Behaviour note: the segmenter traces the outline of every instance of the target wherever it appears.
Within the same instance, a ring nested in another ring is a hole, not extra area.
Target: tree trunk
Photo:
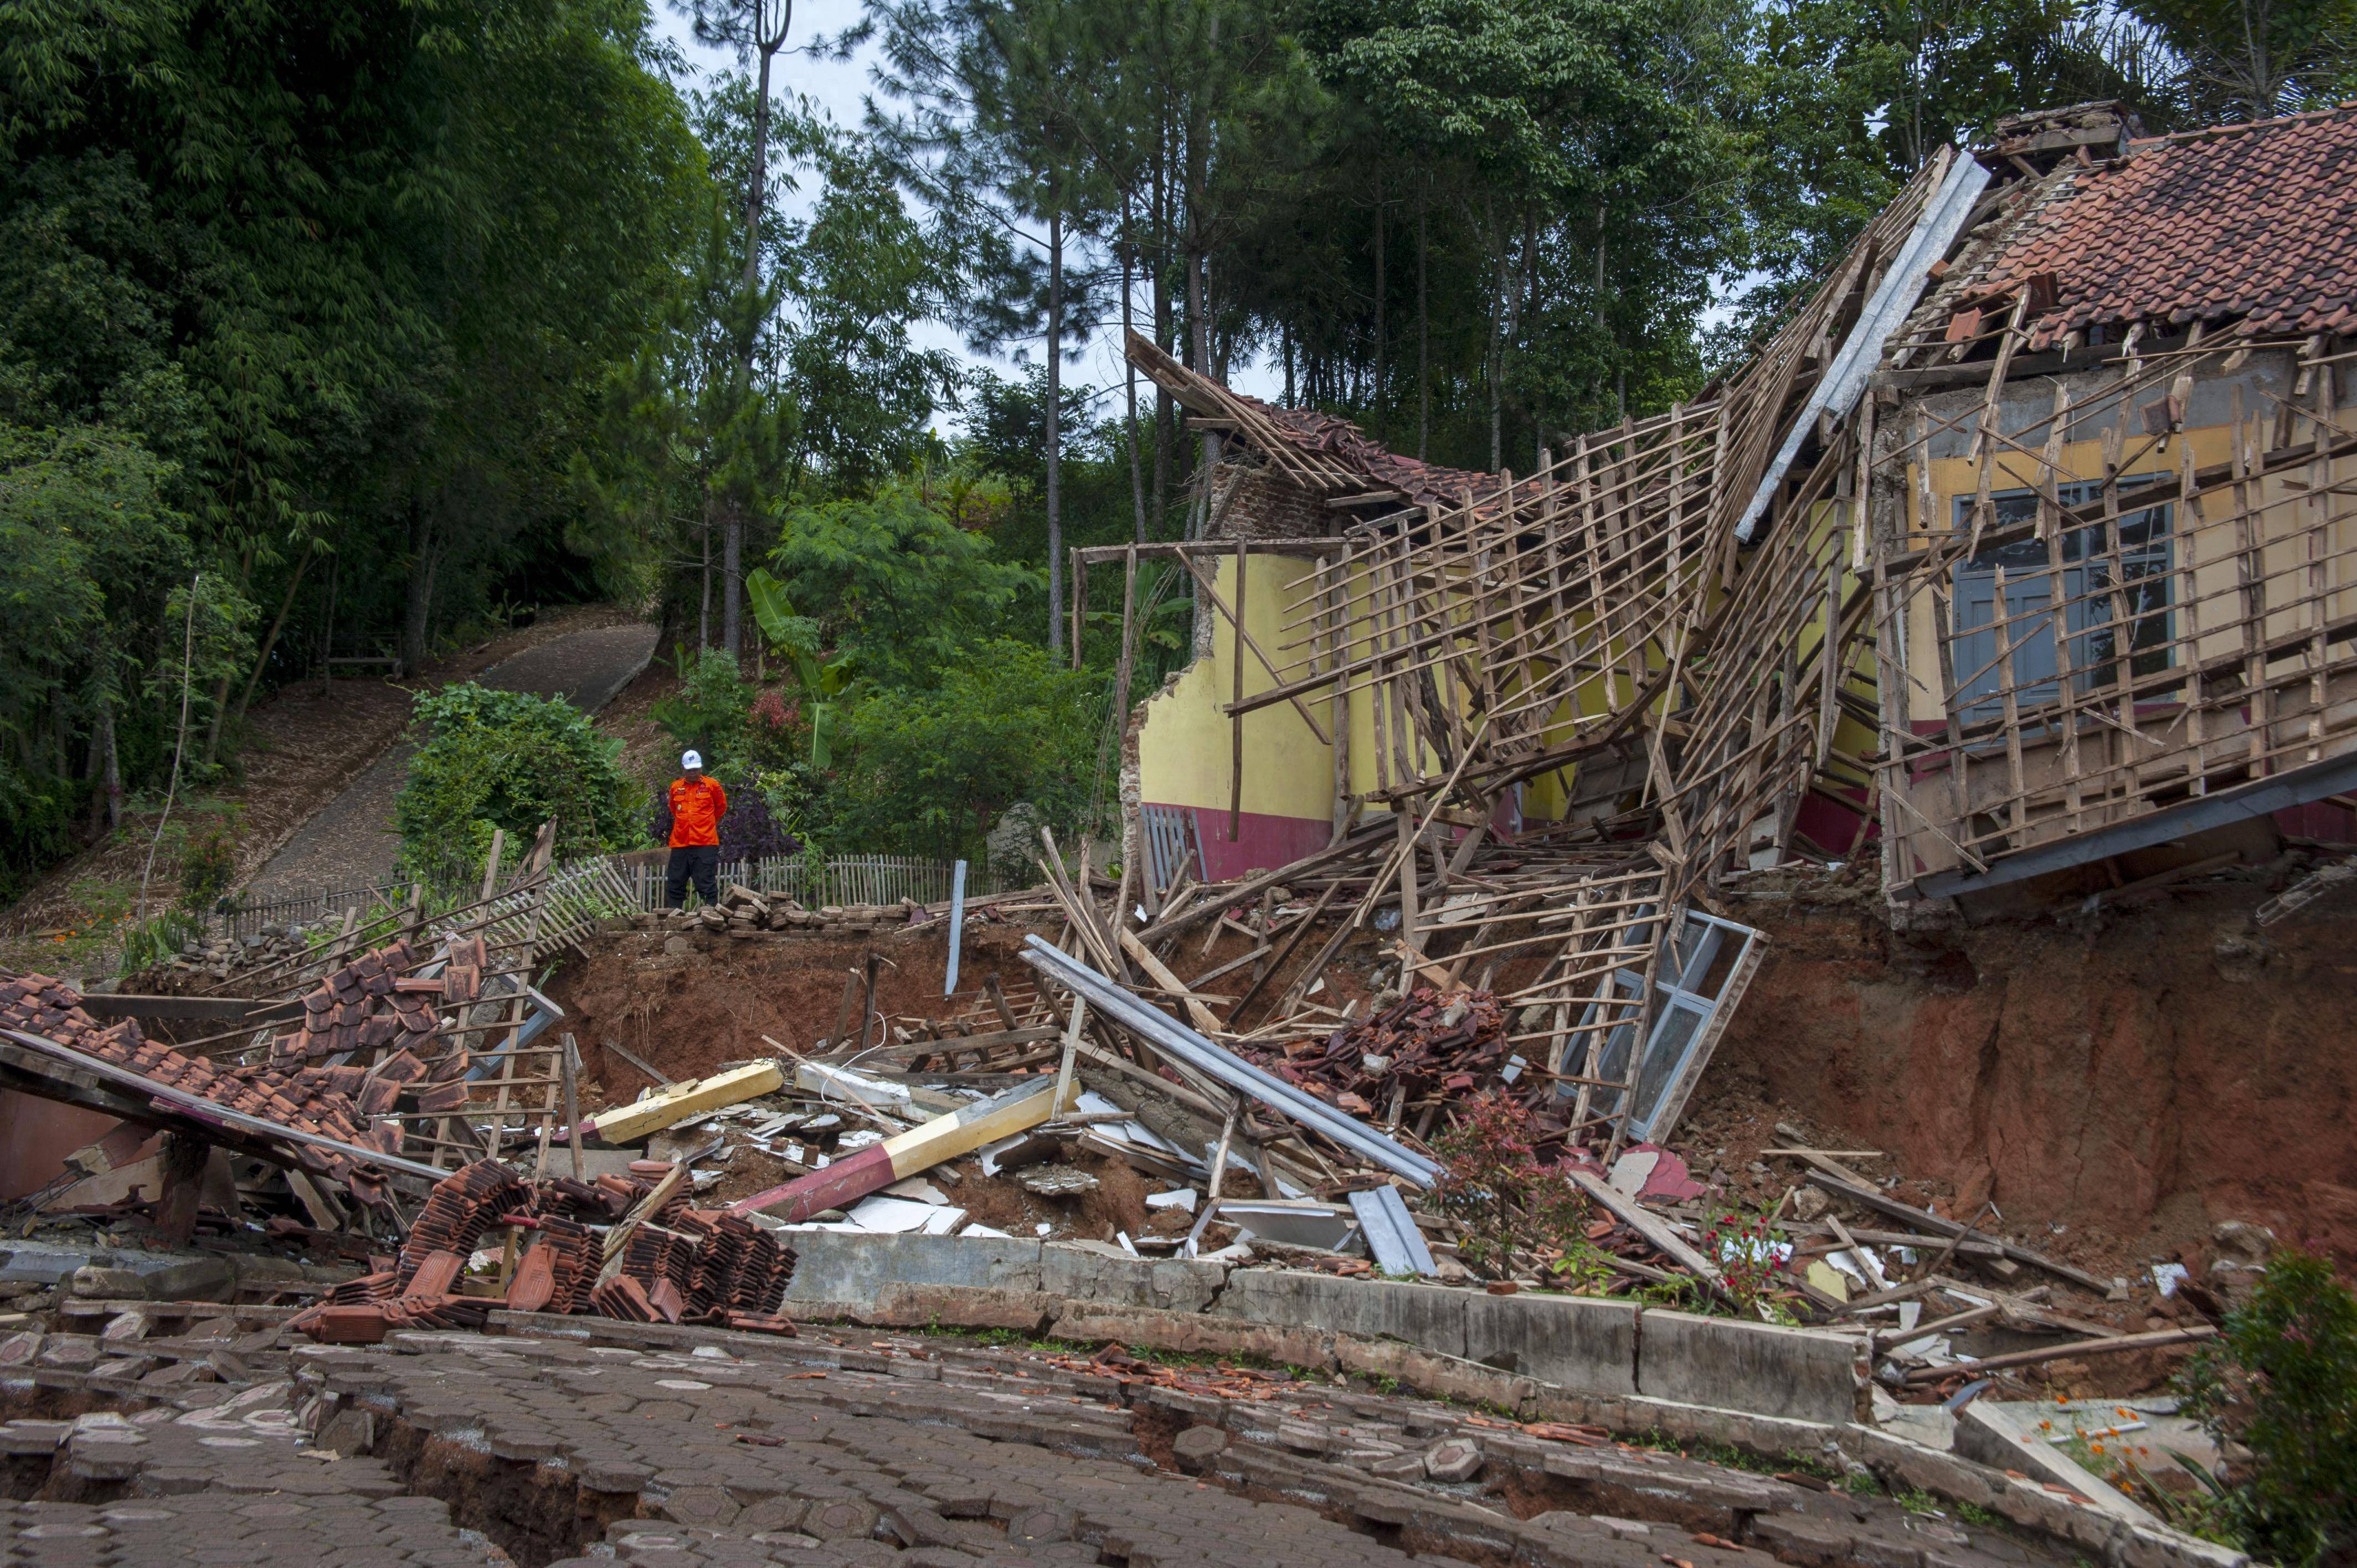
[[[1062,331],[1063,232],[1060,210],[1049,211],[1049,272],[1046,362],[1045,453],[1045,496],[1049,563],[1049,649],[1052,657],[1064,650],[1062,619],[1064,569],[1060,520],[1060,338]]]
[[[1122,279],[1122,322],[1124,329],[1127,445],[1134,500],[1134,541],[1142,543],[1147,541],[1146,499],[1137,430],[1136,370],[1126,354],[1126,343],[1133,331],[1133,276],[1135,254],[1126,193],[1124,205],[1125,242],[1121,253]]]
[[[752,394],[757,349],[761,322],[759,313],[749,308],[760,289],[760,236],[766,194],[767,142],[769,132],[770,80],[775,52],[781,47],[791,5],[787,6],[773,38],[763,28],[763,7],[756,5],[754,44],[758,63],[750,174],[746,199],[746,231],[742,284],[748,306],[739,348],[740,393],[748,400]],[[755,498],[733,491],[726,502],[724,519],[721,645],[733,658],[740,653],[743,550],[746,517]]]
[[[1518,342],[1525,331],[1534,331],[1537,306],[1535,295],[1535,259],[1538,243],[1537,210],[1534,207],[1525,212],[1522,260],[1522,273],[1515,296],[1512,338]],[[1544,444],[1540,429],[1539,413],[1535,403],[1525,410],[1532,422],[1534,451]],[[1534,456],[1533,473],[1539,467]]]
[[[407,586],[403,648],[404,668],[412,673],[423,667],[425,661],[431,607],[439,552],[431,514],[422,504],[413,500],[411,521],[411,557]]]
[[[242,693],[236,706],[236,714],[241,716],[247,710],[290,611],[293,600],[316,553],[316,545],[308,545],[291,579],[281,606],[259,649],[253,671]]]
[[[1151,276],[1155,341],[1167,354],[1175,348],[1175,329],[1168,282],[1170,221],[1168,184],[1158,157],[1154,198],[1155,227]],[[1157,384],[1155,395],[1155,457],[1151,502],[1152,525],[1157,532],[1167,519],[1174,456],[1173,403],[1168,392]]]
[[[1188,130],[1185,180],[1185,238],[1192,368],[1201,374],[1211,375],[1207,266],[1209,238],[1204,204],[1208,182],[1209,127],[1203,123],[1201,101],[1197,100]],[[1212,477],[1222,451],[1219,433],[1206,429],[1200,435],[1199,487],[1202,510],[1201,537],[1209,537]],[[1209,25],[1209,40],[1216,50],[1220,19],[1214,11]]]
[[[1373,359],[1371,400],[1377,439],[1385,440],[1387,429],[1384,369],[1385,360],[1386,269],[1384,200],[1381,170],[1376,173],[1373,236]]]
[[[1417,209],[1416,305],[1417,317],[1418,424],[1416,455],[1420,460],[1427,457],[1430,411],[1428,290],[1428,179],[1419,186]]]
[[[734,493],[727,498],[724,518],[722,575],[722,609],[721,647],[734,659],[740,651],[741,590],[745,508],[743,496]]]
[[[229,690],[232,676],[225,670],[214,682],[210,695],[212,708],[203,756],[204,762],[210,766],[216,759],[228,706]],[[252,585],[256,547],[250,542],[242,555],[236,590],[242,595]]]
[[[1493,274],[1490,305],[1489,395],[1491,448],[1490,472],[1496,473],[1502,467],[1501,392],[1504,319],[1508,303],[1508,266],[1504,239],[1496,219],[1493,198],[1484,198],[1484,226],[1492,252]]]
[[[338,605],[340,574],[340,553],[331,561],[321,641],[320,665],[322,680],[321,696],[330,694],[331,687],[335,617]]]
[[[120,831],[122,820],[123,787],[116,737],[113,696],[111,693],[102,701],[99,714],[100,737],[102,750],[102,775],[107,821],[110,832]]]
[[[711,648],[712,563],[711,554],[711,510],[716,500],[707,496],[702,530],[701,596],[699,627],[699,653]]]

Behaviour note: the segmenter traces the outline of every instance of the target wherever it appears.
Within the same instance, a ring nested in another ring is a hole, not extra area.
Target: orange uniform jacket
[[[669,789],[669,802],[674,819],[669,843],[673,847],[717,845],[718,822],[728,808],[725,788],[706,776],[693,781],[683,778],[673,780]]]

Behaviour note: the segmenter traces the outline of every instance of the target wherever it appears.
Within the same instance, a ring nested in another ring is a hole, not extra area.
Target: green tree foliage
[[[834,830],[845,844],[945,857],[976,854],[981,839],[1009,804],[1028,800],[1052,822],[1080,821],[1087,806],[1087,772],[1103,714],[1102,683],[1095,676],[1072,671],[1037,644],[991,638],[962,649],[931,687],[871,686],[850,702],[838,727],[847,759],[835,786]]]
[[[2275,1257],[2249,1304],[2228,1314],[2222,1340],[2204,1348],[2182,1375],[2190,1413],[2206,1422],[2222,1439],[2230,1435],[2251,1451],[2249,1478],[2227,1493],[2228,1518],[2247,1550],[2277,1563],[2306,1565],[2345,1561],[2357,1546],[2357,1296],[2325,1260],[2289,1249]]]
[[[181,621],[168,599],[186,591],[190,549],[187,518],[170,504],[171,469],[140,443],[98,426],[35,430],[0,423],[0,897],[11,895],[27,870],[65,851],[105,805],[102,790],[113,765],[146,776],[170,748],[167,714],[176,712],[177,691],[159,702],[144,701],[137,686],[144,670],[178,673]]]
[[[468,682],[417,697],[413,709],[412,737],[417,746],[394,810],[404,866],[420,873],[442,873],[454,865],[480,864],[495,827],[525,843],[552,817],[557,822],[556,854],[565,856],[632,847],[640,839],[641,792],[618,767],[622,742],[600,736],[586,715],[563,700],[493,690]]]
[[[177,708],[178,640],[160,634],[169,586],[200,569],[200,622],[219,618],[195,707],[196,770],[231,757],[240,713],[256,693],[315,665],[333,605],[338,652],[426,651],[439,632],[486,611],[516,581],[538,598],[595,589],[593,570],[566,542],[577,503],[563,475],[592,428],[581,393],[632,347],[703,171],[680,102],[660,73],[636,0],[112,0],[89,5],[30,1],[0,8],[0,442],[11,509],[38,495],[37,517],[110,514],[39,542],[49,601],[28,613],[34,640],[5,651],[13,752],[0,792],[0,880],[17,881],[106,823],[110,775],[131,792],[162,783]],[[77,678],[26,675],[71,656]]]
[[[1757,11],[1747,92],[1737,120],[1756,151],[1749,186],[1753,247],[1748,258],[1761,278],[1723,349],[1740,349],[1775,318],[1943,144],[1972,142],[2007,113],[2097,99],[2119,99],[2166,122],[2162,63],[2119,13],[2078,0],[1783,0]]]
[[[816,624],[819,645],[853,659],[856,670],[877,685],[922,687],[942,677],[968,646],[996,632],[1015,598],[1031,581],[1027,567],[996,559],[987,540],[956,526],[909,483],[892,483],[869,495],[791,509],[781,520],[780,542],[770,556],[773,577],[791,605]]]
[[[804,101],[774,104],[763,166],[769,180],[757,280],[748,285],[740,266],[757,102],[743,79],[727,79],[696,99],[694,119],[715,173],[698,225],[661,291],[652,329],[633,359],[609,378],[600,401],[600,443],[576,465],[575,480],[588,507],[579,537],[605,559],[626,564],[615,585],[662,597],[668,630],[704,645],[727,646],[728,525],[739,515],[748,532],[737,564],[767,553],[780,508],[862,491],[903,470],[924,447],[926,424],[953,398],[960,378],[948,355],[913,343],[917,324],[948,310],[964,273],[939,225],[926,223],[902,198],[880,151],[832,125]],[[779,217],[776,203],[806,178],[817,184],[804,216]],[[739,357],[748,333],[756,345],[752,374]]]

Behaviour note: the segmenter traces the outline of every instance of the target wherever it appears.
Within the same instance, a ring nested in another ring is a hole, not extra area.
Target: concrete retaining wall
[[[1453,1366],[1481,1381],[1501,1372],[1557,1398],[1654,1401],[1719,1407],[1783,1421],[1838,1424],[1853,1420],[1863,1380],[1853,1341],[1842,1336],[1675,1313],[1625,1302],[1535,1294],[1500,1295],[1448,1287],[1189,1262],[1125,1259],[1071,1245],[1035,1241],[809,1231],[790,1237],[802,1257],[786,1302],[790,1314],[828,1313],[875,1323],[1047,1327],[1074,1339],[1128,1338],[1169,1348],[1211,1348],[1251,1341],[1273,1359],[1335,1365],[1343,1357],[1364,1362],[1386,1344],[1424,1353],[1434,1376]],[[1207,1316],[1210,1325],[1173,1321]]]

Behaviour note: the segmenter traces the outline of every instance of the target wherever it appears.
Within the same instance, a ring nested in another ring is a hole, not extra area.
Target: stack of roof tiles
[[[597,1272],[597,1251],[591,1234],[585,1227],[564,1218],[543,1213],[540,1219],[541,1230],[531,1251],[548,1254],[550,1275],[549,1297],[539,1309],[565,1316],[586,1307],[590,1285]]]
[[[699,1286],[716,1297],[718,1305],[733,1313],[766,1316],[776,1314],[791,1279],[799,1256],[775,1235],[738,1215],[724,1212],[716,1221],[712,1238],[705,1244],[705,1274]]]
[[[436,1185],[402,1249],[400,1273],[405,1286],[428,1257],[437,1253],[456,1254],[462,1260],[473,1251],[480,1236],[505,1214],[529,1207],[533,1197],[532,1188],[506,1165],[487,1158],[464,1168]]]
[[[209,1059],[145,1039],[135,1022],[128,1018],[102,1026],[81,1008],[81,994],[61,980],[38,974],[16,975],[0,970],[0,1025],[38,1036],[180,1091],[280,1125],[390,1155],[399,1152],[401,1133],[397,1122],[374,1127],[367,1101],[354,1101],[363,1076],[356,1069],[259,1067],[218,1067]],[[381,1172],[342,1153],[297,1144],[295,1155],[307,1168],[341,1182],[365,1201],[381,1201],[388,1193]]]
[[[358,1051],[426,1047],[439,1025],[435,1009],[446,1000],[446,979],[413,979],[405,973],[420,961],[404,938],[362,954],[329,974],[302,998],[304,1015],[274,1041],[273,1065],[286,1066]]]

